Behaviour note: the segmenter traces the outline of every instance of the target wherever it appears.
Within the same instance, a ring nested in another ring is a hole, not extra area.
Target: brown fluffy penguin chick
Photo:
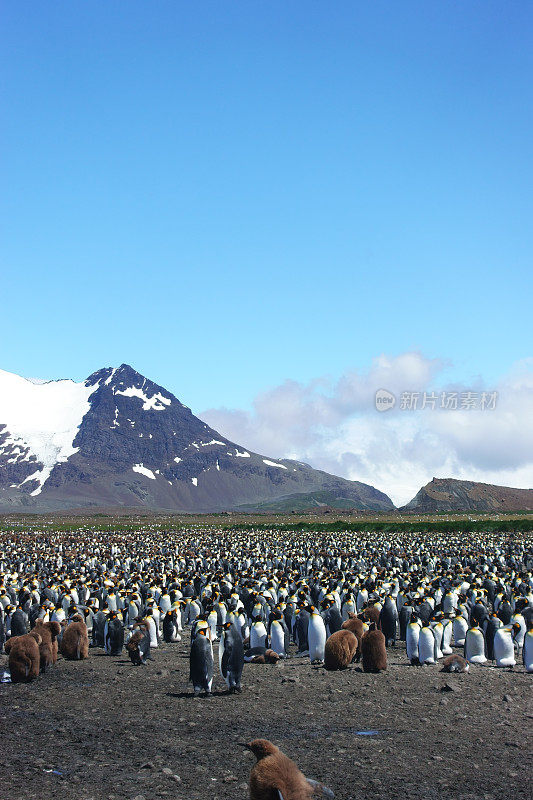
[[[270,664],[276,664],[280,659],[280,655],[271,649],[267,649],[264,655],[265,661],[265,663]]]
[[[38,633],[32,631],[30,634],[14,637],[8,640],[5,645],[5,652],[9,655],[8,664],[12,683],[27,682],[31,681],[38,677],[40,668],[40,661],[39,646],[42,640]]]
[[[359,661],[361,656],[361,643],[365,630],[365,625],[364,621],[357,617],[357,615],[350,612],[349,614],[349,618],[342,623],[341,629],[351,631],[357,638],[358,642],[358,646],[356,654],[356,661]]]
[[[41,650],[41,656],[47,645],[50,647],[51,664],[55,664],[57,660],[58,650],[57,636],[61,633],[61,627],[59,622],[55,621],[43,623],[40,619],[37,621],[33,630],[39,633],[42,639]]]
[[[349,630],[342,630],[342,629],[330,635],[325,644],[324,659],[324,666],[326,670],[342,670],[347,668],[354,658],[358,648],[358,638]]]
[[[60,652],[67,660],[79,660],[87,658],[89,654],[89,644],[87,628],[80,615],[77,614],[73,617],[71,622],[64,631],[61,643]]]
[[[293,761],[286,756],[272,743],[265,739],[255,739],[245,746],[256,756],[257,762],[252,769],[250,776],[250,800],[303,800],[310,800],[314,795],[314,789]]]
[[[363,636],[361,644],[363,672],[378,672],[387,669],[387,657],[385,641],[385,637],[382,632],[376,629],[375,623],[371,623],[369,631]]]
[[[452,654],[443,659],[443,666],[440,672],[445,672],[450,673],[455,672],[460,673],[464,673],[469,671],[469,664],[464,658],[457,654]]]

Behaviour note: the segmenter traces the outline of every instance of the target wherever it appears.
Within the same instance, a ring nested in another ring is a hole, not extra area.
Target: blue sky
[[[517,362],[531,355],[532,151],[533,6],[522,2],[211,2],[74,0],[39,3],[10,0],[4,4],[1,58],[3,123],[2,150],[2,310],[1,367],[23,375],[82,378],[99,367],[127,362],[173,391],[196,412],[215,406],[249,409],[256,395],[290,379],[305,384],[320,375],[336,379],[350,370],[369,370],[374,358],[418,351],[427,359],[443,359],[447,380],[495,382]]]

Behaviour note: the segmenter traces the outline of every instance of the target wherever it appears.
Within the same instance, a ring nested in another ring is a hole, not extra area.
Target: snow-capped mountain
[[[254,453],[230,441],[201,421],[172,394],[124,364],[118,368],[103,368],[81,383],[65,380],[47,382],[24,378],[0,370],[0,509],[50,510],[88,506],[107,507],[121,506],[196,512],[232,509],[296,495],[301,496],[327,490],[329,495],[361,509],[389,510],[394,506],[386,495],[365,484],[329,475],[300,462],[270,458]]]

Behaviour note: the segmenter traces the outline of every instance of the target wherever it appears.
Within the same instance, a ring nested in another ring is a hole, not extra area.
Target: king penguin
[[[470,663],[476,663],[481,664],[486,662],[486,654],[485,639],[482,631],[475,621],[470,629],[468,629],[466,634],[464,646],[464,658]]]
[[[533,673],[533,624],[529,629],[525,635],[523,647],[522,651],[523,663],[527,673]]]
[[[391,643],[394,647],[396,643],[399,617],[396,603],[391,595],[387,595],[382,608],[381,609],[379,618],[381,630],[384,634],[387,648]]]
[[[270,648],[280,656],[285,658],[287,654],[287,636],[288,632],[285,625],[282,611],[278,608],[274,608],[272,612],[272,617],[270,631]]]
[[[108,655],[117,656],[121,654],[124,644],[124,627],[121,619],[116,611],[112,611],[107,618],[104,628],[104,645],[105,651]]]
[[[213,652],[211,642],[208,637],[206,628],[200,628],[191,645],[190,656],[190,680],[193,684],[195,697],[199,695],[202,690],[206,696],[211,695],[211,690],[213,678]]]
[[[427,622],[425,622],[420,630],[418,645],[419,660],[420,664],[435,664],[437,659],[437,645],[433,631]]]
[[[494,660],[494,640],[497,630],[502,626],[502,622],[495,613],[488,618],[485,628],[485,636],[487,656],[489,660]]]
[[[420,663],[419,656],[419,639],[421,627],[417,619],[416,613],[412,612],[410,621],[407,626],[406,633],[406,647],[407,657],[412,664],[416,664]]]
[[[452,624],[452,634],[453,644],[456,646],[464,646],[467,630],[468,632],[468,624],[465,618],[461,614],[454,617]]]
[[[495,631],[493,642],[493,655],[497,667],[514,667],[516,663],[515,652],[515,645],[514,638],[520,629],[518,624],[515,626],[502,626]]]
[[[311,605],[306,608],[310,615],[308,627],[309,656],[312,664],[324,661],[324,655],[326,639],[326,630],[324,621],[315,607]]]
[[[173,608],[166,611],[163,620],[162,631],[163,629],[163,638],[166,643],[175,643],[181,641],[181,637],[178,631],[177,615],[179,612],[179,608],[177,609]]]
[[[230,693],[241,692],[241,679],[244,662],[244,650],[243,641],[239,631],[235,625],[230,622],[225,622],[222,627],[221,638],[218,650],[220,671],[228,687]]]
[[[266,647],[267,632],[263,621],[262,616],[258,615],[253,618],[252,624],[250,630],[250,647]]]

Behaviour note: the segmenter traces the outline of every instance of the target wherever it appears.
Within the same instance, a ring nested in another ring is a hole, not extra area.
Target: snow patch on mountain
[[[0,428],[5,425],[8,435],[0,450],[15,446],[20,448],[19,460],[27,460],[33,455],[43,467],[32,475],[31,480],[37,480],[39,485],[31,494],[38,495],[55,465],[66,461],[79,450],[72,445],[84,417],[90,408],[89,398],[98,387],[66,380],[39,382],[35,379],[29,380],[0,369]]]
[[[275,467],[283,469],[288,469],[285,465],[273,462],[267,459],[263,459],[263,463],[268,466]]]
[[[158,411],[165,410],[165,408],[171,404],[171,400],[165,397],[159,392],[155,393],[152,397],[148,397],[140,388],[132,386],[122,390],[119,389],[115,390],[115,394],[122,395],[128,397],[135,397],[140,399],[144,402],[142,408],[146,411],[151,410]]]
[[[132,470],[137,473],[141,474],[153,480],[156,480],[156,476],[154,475],[153,471],[148,468],[144,467],[143,463],[133,465]]]

